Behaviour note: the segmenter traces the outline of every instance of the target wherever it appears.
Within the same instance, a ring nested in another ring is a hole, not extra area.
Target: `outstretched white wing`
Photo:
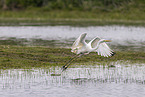
[[[100,47],[96,50],[99,56],[100,55],[105,57],[112,56],[114,55],[113,49],[112,51],[106,43],[102,43],[98,46]]]
[[[103,43],[99,43],[101,44],[97,46],[100,46],[94,51],[98,53],[98,55],[100,55],[106,57],[114,55],[114,54],[113,50],[110,49],[108,45],[104,42]],[[92,48],[96,47],[99,41],[100,40],[102,40],[98,37],[97,37],[92,40],[90,42]]]
[[[76,49],[77,48],[78,49],[82,47],[85,43],[85,38],[87,34],[85,33],[84,33],[80,35],[73,44],[71,50],[72,48],[72,51]]]

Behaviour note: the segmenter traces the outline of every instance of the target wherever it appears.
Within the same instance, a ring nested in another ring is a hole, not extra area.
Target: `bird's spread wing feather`
[[[104,42],[105,43],[100,43],[99,47],[94,51],[98,53],[98,55],[100,55],[105,57],[112,56],[114,52],[110,49],[108,45]],[[90,43],[92,47],[92,48],[96,47],[99,41],[100,40],[102,40],[98,37],[94,38],[91,42],[90,40]]]
[[[80,35],[78,39],[75,39],[77,40],[73,43],[72,48],[73,51],[75,49],[83,46],[85,42],[85,38],[87,34],[85,33],[84,33]]]
[[[105,57],[112,56],[114,52],[112,51],[106,43],[101,43],[96,51],[97,51],[98,55],[104,56]]]

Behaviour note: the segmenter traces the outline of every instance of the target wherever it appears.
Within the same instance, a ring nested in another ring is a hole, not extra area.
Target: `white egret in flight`
[[[80,35],[73,44],[71,49],[73,49],[70,51],[76,54],[77,54],[77,55],[68,61],[62,68],[63,71],[67,69],[70,64],[70,62],[77,58],[78,57],[82,56],[83,55],[89,54],[91,52],[97,52],[99,56],[100,55],[106,57],[113,56],[115,54],[109,47],[105,42],[112,42],[109,40],[102,39],[98,37],[96,37],[93,39],[88,43],[85,42],[85,38],[87,34],[88,33],[84,33]]]

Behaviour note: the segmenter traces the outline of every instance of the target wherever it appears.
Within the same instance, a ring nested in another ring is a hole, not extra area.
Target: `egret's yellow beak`
[[[111,40],[105,40],[105,42],[111,42]]]

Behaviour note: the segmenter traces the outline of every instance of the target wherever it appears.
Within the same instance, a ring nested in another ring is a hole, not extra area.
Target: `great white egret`
[[[77,55],[75,56],[71,59],[62,67],[62,71],[66,70],[70,64],[71,62],[72,61],[78,57],[80,57],[80,56],[89,54],[91,52],[97,52],[99,56],[100,55],[106,57],[113,56],[115,54],[109,47],[105,42],[112,42],[109,40],[102,39],[98,37],[96,37],[93,39],[88,43],[85,42],[85,38],[87,34],[88,33],[84,33],[80,35],[73,44],[71,50],[72,48],[71,52],[75,53]]]

